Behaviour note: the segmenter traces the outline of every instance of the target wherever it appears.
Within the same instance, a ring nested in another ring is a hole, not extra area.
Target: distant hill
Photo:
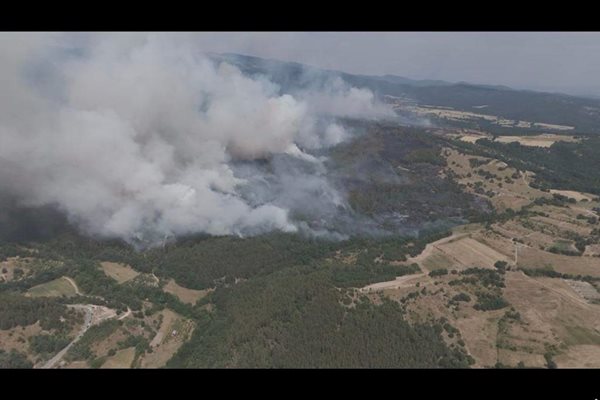
[[[474,107],[486,105],[486,114],[491,114],[514,120],[522,120],[561,125],[574,126],[577,133],[600,133],[600,99],[579,97],[561,94],[512,89],[504,86],[472,84],[463,82],[456,83],[434,80],[414,80],[393,75],[375,76],[348,74],[344,72],[322,69],[293,62],[288,62],[236,54],[219,54],[211,53],[210,57],[218,61],[225,61],[235,65],[247,74],[261,74],[266,75],[281,87],[281,92],[292,92],[311,87],[322,87],[337,76],[353,86],[370,88],[378,97],[385,95],[409,98],[420,104],[448,107],[465,111],[473,111]]]

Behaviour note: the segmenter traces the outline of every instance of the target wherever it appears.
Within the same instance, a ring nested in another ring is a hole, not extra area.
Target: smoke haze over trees
[[[3,33],[0,37],[0,78],[3,88],[0,98],[0,186],[23,207],[52,206],[66,214],[70,222],[87,234],[124,239],[131,243],[153,244],[167,237],[195,233],[248,235],[273,230],[296,232],[300,226],[289,216],[299,194],[305,194],[325,203],[344,206],[344,196],[336,192],[322,175],[313,171],[324,168],[322,160],[309,153],[336,144],[348,138],[348,132],[334,119],[348,113],[377,117],[392,115],[390,110],[378,103],[370,91],[351,87],[339,79],[322,90],[289,95],[281,92],[278,86],[264,77],[248,77],[229,63],[212,61],[196,48],[190,36],[178,34],[98,34],[92,35]],[[255,163],[275,157],[288,160],[276,170],[285,175],[262,179],[263,170]],[[287,183],[287,177],[294,177],[299,186]],[[290,169],[290,160],[303,166]],[[263,180],[261,191],[254,190]]]

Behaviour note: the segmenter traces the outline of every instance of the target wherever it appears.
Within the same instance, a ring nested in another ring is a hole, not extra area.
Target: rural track
[[[127,312],[117,319],[119,320],[119,321],[124,319],[130,315],[131,315],[132,311],[128,306],[127,308]]]
[[[418,255],[407,259],[407,263],[417,263],[423,268],[421,262],[429,256],[430,256],[433,250],[438,248],[436,246],[446,243],[465,237],[470,235],[470,233],[463,233],[459,234],[453,234],[450,236],[446,237],[434,242],[427,244],[424,250]]]
[[[64,278],[72,285],[75,290],[76,294],[78,295],[82,295],[82,293],[80,292],[78,287],[74,280],[72,278],[65,276]]]
[[[361,288],[359,290],[364,293],[368,293],[386,289],[394,289],[402,287],[410,287],[415,285],[408,282],[417,279],[421,277],[425,277],[427,275],[424,273],[419,273],[415,274],[401,276],[392,281],[387,281],[374,283]]]
[[[424,268],[421,262],[429,256],[430,256],[434,249],[438,249],[438,245],[453,241],[470,235],[470,233],[462,233],[458,234],[454,234],[431,243],[427,244],[424,250],[419,255],[407,259],[406,263],[418,263],[421,268],[424,272],[416,274],[406,275],[398,277],[391,281],[377,282],[363,287],[359,289],[362,292],[371,292],[386,289],[412,286],[408,282],[414,279],[426,276],[428,271]]]

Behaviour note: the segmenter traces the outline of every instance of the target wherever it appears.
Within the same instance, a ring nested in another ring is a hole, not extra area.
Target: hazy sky
[[[271,32],[233,33],[197,33],[198,41],[204,49],[220,52],[236,52],[263,57],[306,63],[315,66],[364,74],[394,74],[416,79],[436,79],[506,85],[511,87],[600,96],[600,33],[582,32],[488,32],[484,33],[468,32],[295,32],[275,33]]]

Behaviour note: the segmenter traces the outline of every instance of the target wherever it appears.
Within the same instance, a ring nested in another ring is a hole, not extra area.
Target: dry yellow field
[[[421,264],[427,271],[431,271],[441,269],[452,269],[460,266],[457,261],[450,258],[438,249],[434,249],[429,256],[424,259]]]
[[[554,359],[557,364],[558,368],[600,368],[600,345],[576,345],[568,348],[568,350],[564,353],[559,355]]]
[[[179,285],[173,280],[170,280],[163,288],[164,291],[172,294],[179,298],[182,302],[191,304],[195,304],[198,300],[202,298],[212,291],[212,289],[200,290],[195,290],[186,288]]]
[[[557,272],[575,275],[587,275],[600,277],[600,258],[596,257],[591,257],[569,256],[547,252],[539,249],[528,247],[520,247],[518,254],[518,265],[529,268],[546,268],[550,266]]]
[[[490,139],[492,137],[485,135],[468,134],[460,137],[460,140],[466,142],[471,143],[475,143],[477,140],[485,138]]]
[[[558,141],[572,142],[576,142],[579,140],[571,136],[564,135],[546,134],[531,136],[500,136],[496,138],[496,142],[504,143],[519,142],[522,146],[543,147],[549,147],[553,144]]]
[[[101,262],[102,269],[106,275],[114,279],[119,283],[123,283],[128,281],[136,277],[139,273],[131,268],[130,266],[122,264],[110,262]]]
[[[131,347],[117,351],[115,355],[108,358],[101,367],[103,369],[119,369],[130,368],[135,356],[135,347]]]
[[[446,243],[436,246],[436,249],[446,258],[453,261],[453,266],[472,267],[483,267],[492,268],[497,261],[503,261],[512,262],[510,258],[488,246],[470,237],[466,237],[458,240]]]

